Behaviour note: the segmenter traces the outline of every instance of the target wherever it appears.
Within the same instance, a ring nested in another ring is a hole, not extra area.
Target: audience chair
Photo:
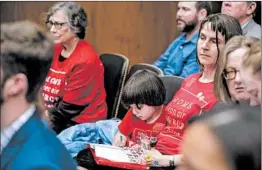
[[[177,92],[181,85],[183,81],[183,78],[178,76],[162,76],[160,77],[163,82],[166,89],[166,98],[164,104],[165,105],[166,105],[172,100],[175,93]]]
[[[144,63],[137,63],[139,64],[135,64],[131,66],[128,73],[126,77],[126,82],[136,71],[146,69],[154,72],[160,76],[164,75],[163,74],[162,70],[161,70],[153,65]],[[122,119],[123,119],[123,118],[128,110],[121,105],[123,104],[120,104],[119,109],[119,111],[117,115],[117,118]]]
[[[145,63],[137,63],[139,64],[135,64],[131,66],[127,76],[126,81],[133,75],[136,71],[146,69],[151,71],[154,72],[160,76],[164,75],[161,69],[160,69],[153,65]]]
[[[103,64],[104,68],[104,81],[106,93],[106,100],[108,108],[108,113],[107,118],[109,119],[115,117],[117,115],[120,103],[122,92],[123,87],[125,80],[128,68],[129,63],[129,59],[126,57],[120,54],[113,54],[107,53],[101,55],[100,58]]]

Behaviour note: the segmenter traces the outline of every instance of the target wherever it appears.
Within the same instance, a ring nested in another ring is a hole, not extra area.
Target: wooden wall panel
[[[91,43],[99,54],[109,52],[125,54],[130,60],[131,64],[142,62],[153,63],[176,37],[179,34],[175,25],[176,9],[177,2],[100,2],[76,2],[84,7],[87,12],[89,21],[89,27],[88,25],[86,40]],[[44,25],[42,19],[42,14],[55,2],[1,2],[1,22],[27,19]]]
[[[33,21],[44,26],[43,17],[43,15],[54,2],[23,2],[19,1],[15,2],[13,1],[9,1],[11,2],[0,2],[1,6],[1,22],[7,22],[21,20],[28,20]]]

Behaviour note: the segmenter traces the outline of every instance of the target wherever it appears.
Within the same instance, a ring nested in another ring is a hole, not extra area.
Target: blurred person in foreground
[[[256,43],[251,44],[249,53],[244,56],[241,67],[240,72],[242,79],[244,85],[247,91],[250,95],[252,99],[251,102],[251,103],[255,103],[261,105],[261,75],[261,41],[257,41]]]
[[[252,108],[248,106],[246,107],[232,107],[228,109],[203,115],[191,121],[188,126],[185,133],[183,147],[182,146],[183,159],[182,164],[176,170],[254,170],[261,170],[261,112],[259,108]]]
[[[1,157],[1,170],[34,170],[38,169],[53,170],[74,170],[76,167],[72,159],[67,151],[57,138],[54,132],[50,130],[42,118],[41,111],[36,107],[35,103],[39,97],[39,90],[45,79],[49,69],[53,56],[53,44],[51,38],[36,25],[28,21],[23,21],[19,22],[1,24],[1,64],[0,68],[1,74]]]

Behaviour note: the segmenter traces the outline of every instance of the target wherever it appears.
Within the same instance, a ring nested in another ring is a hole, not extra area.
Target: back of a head
[[[252,45],[253,44],[257,42],[258,40],[259,42],[259,40],[253,37],[246,36],[240,35],[239,36],[235,36],[230,39],[226,44],[225,48],[224,49],[224,54],[225,52],[224,56],[225,56],[229,53],[239,48],[246,48],[250,49]]]
[[[260,40],[256,40],[258,41],[256,42],[251,45],[249,53],[243,58],[243,60],[242,64],[243,68],[251,68],[252,70],[253,75],[259,75],[257,76],[261,77],[261,42]]]
[[[261,113],[260,107],[252,107],[246,106],[244,107],[232,107],[227,109],[223,109],[215,113],[208,113],[194,120],[193,123],[197,121],[201,121],[207,124],[211,130],[217,136],[223,147],[225,152],[225,156],[228,163],[232,170],[261,170]]]
[[[158,106],[163,105],[163,104],[165,100],[166,91],[163,83],[159,76],[155,73],[151,71],[147,70],[143,69],[145,70],[139,70],[132,75],[128,80],[124,88],[122,96],[122,103],[127,107],[128,107],[132,104],[145,104],[149,106]]]
[[[196,7],[197,11],[200,11],[201,9],[205,9],[207,13],[206,17],[207,16],[208,16],[212,14],[212,6],[211,2],[205,1],[197,1],[196,3]]]
[[[41,86],[44,81],[50,67],[53,56],[53,43],[51,38],[37,25],[29,21],[21,21],[19,22],[9,23],[5,23],[1,24],[1,65],[4,74],[2,83],[6,81],[10,76],[20,73],[25,74],[27,78],[28,82],[28,88],[26,96],[29,103],[36,99],[39,90]]]

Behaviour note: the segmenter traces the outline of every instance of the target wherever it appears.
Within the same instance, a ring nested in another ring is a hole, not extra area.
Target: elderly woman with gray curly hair
[[[46,24],[50,31],[54,39],[55,47],[53,61],[44,85],[42,89],[45,105],[48,109],[47,116],[53,129],[58,133],[71,126],[79,123],[92,122],[103,119],[106,119],[107,115],[106,94],[104,86],[104,69],[101,61],[92,46],[87,41],[83,40],[85,36],[85,31],[87,24],[87,15],[82,7],[73,2],[60,2],[53,5],[49,10],[46,17]]]

